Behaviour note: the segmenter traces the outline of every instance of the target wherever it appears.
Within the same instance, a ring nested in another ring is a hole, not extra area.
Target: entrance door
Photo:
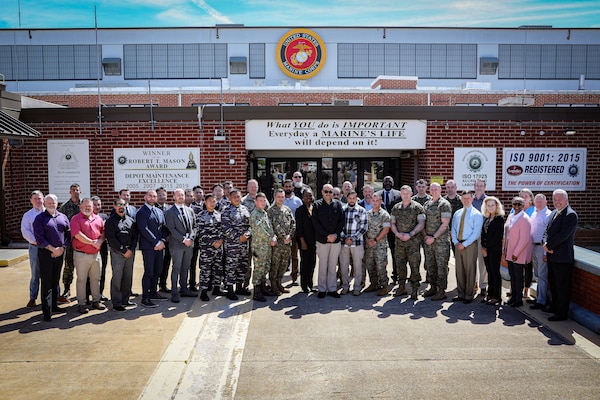
[[[341,188],[344,181],[350,181],[355,189],[361,198],[362,187],[367,184],[371,185],[377,191],[383,188],[382,182],[387,170],[386,159],[373,160],[357,159],[335,159],[335,185]]]

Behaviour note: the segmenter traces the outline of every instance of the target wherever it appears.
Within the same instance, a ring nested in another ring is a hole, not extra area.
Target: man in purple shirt
[[[29,284],[30,298],[27,307],[31,308],[36,306],[36,300],[39,292],[40,280],[39,260],[37,255],[38,249],[33,230],[33,223],[36,217],[44,211],[44,196],[42,192],[38,190],[31,192],[30,201],[33,207],[23,215],[21,223],[21,232],[23,237],[29,244],[29,259],[31,272],[30,285]]]
[[[57,210],[58,201],[56,196],[52,194],[47,194],[44,199],[44,205],[46,209],[36,217],[33,223],[33,229],[34,235],[38,248],[38,256],[40,267],[42,308],[44,321],[51,321],[51,312],[61,312],[57,304],[58,291],[57,291],[65,250],[65,248],[71,245],[70,226],[68,218]]]

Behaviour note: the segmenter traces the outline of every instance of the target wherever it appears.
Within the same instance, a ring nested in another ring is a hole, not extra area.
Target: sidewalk
[[[477,299],[471,304],[417,300],[365,293],[358,297],[316,299],[316,294],[304,295],[297,286],[291,287],[291,293],[265,303],[253,303],[249,298],[234,302],[221,298],[206,303],[194,298],[182,298],[180,303],[163,302],[155,309],[140,307],[119,313],[109,309],[79,315],[73,302],[65,307],[68,313],[55,315],[51,323],[43,323],[40,309],[27,309],[29,270],[28,260],[0,269],[0,364],[2,368],[0,398],[23,399],[60,397],[74,399],[105,398],[136,399],[300,399],[329,397],[339,399],[454,398],[489,399],[596,399],[600,398],[600,338],[572,321],[548,323],[544,313],[527,309],[498,308],[479,303]],[[141,291],[141,255],[137,253],[133,291]],[[452,264],[449,288],[456,287]]]

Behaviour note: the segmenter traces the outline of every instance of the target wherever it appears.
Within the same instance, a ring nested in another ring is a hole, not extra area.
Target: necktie
[[[189,234],[189,222],[186,215],[185,216],[184,210],[183,208],[179,208],[180,212],[181,213],[184,224],[187,233],[188,232]]]
[[[459,242],[463,241],[463,234],[465,218],[467,211],[465,208],[462,213],[459,226],[458,239]]]
[[[389,193],[390,192],[386,191],[383,193],[385,194],[384,199],[386,210],[389,206]]]

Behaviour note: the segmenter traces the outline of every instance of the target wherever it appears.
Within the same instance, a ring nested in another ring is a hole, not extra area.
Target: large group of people
[[[505,260],[510,276],[510,290],[506,306],[521,307],[527,299],[531,308],[552,312],[550,320],[559,321],[568,318],[571,276],[574,265],[573,245],[578,215],[569,207],[567,191],[556,189],[552,196],[554,210],[549,210],[545,195],[524,189],[512,199],[510,212],[506,212],[499,198],[485,195],[485,181],[476,180],[473,191],[465,190],[459,195],[454,181],[448,180],[444,197],[440,183],[420,179],[415,183],[416,194],[408,184],[395,189],[392,176],[384,177],[382,190],[375,192],[372,186],[365,185],[360,199],[351,182],[344,182],[340,189],[325,183],[318,200],[309,186],[302,184],[302,173],[298,171],[273,192],[271,205],[255,179],[248,181],[245,195],[229,181],[215,184],[207,194],[202,187],[174,189],[170,205],[167,190],[160,188],[146,191],[143,205],[136,209],[130,202],[130,190],[122,189],[114,201],[110,216],[101,212],[101,200],[97,197],[81,199],[80,185],[72,184],[69,199],[59,209],[57,196],[34,191],[30,197],[32,208],[23,215],[21,230],[29,245],[31,273],[28,307],[35,307],[40,293],[44,321],[51,321],[53,313],[65,312],[58,306],[71,301],[71,285],[76,274],[77,310],[81,313],[105,309],[104,278],[109,253],[111,266],[110,299],[114,311],[123,311],[138,304],[131,301],[134,261],[138,247],[143,260],[141,306],[154,309],[160,301],[180,302],[180,297],[198,297],[203,301],[210,301],[212,296],[224,296],[233,301],[247,295],[259,302],[290,292],[289,288],[299,284],[304,293],[318,292],[316,298],[375,292],[379,295],[408,296],[415,301],[419,295],[435,302],[447,299],[450,250],[455,256],[456,296],[451,300],[470,304],[477,296],[484,303],[494,306],[502,305],[501,263]],[[424,258],[426,290],[419,292],[423,279],[420,270],[422,253]],[[291,265],[292,286],[283,286],[282,279]],[[537,298],[530,298],[529,289],[534,276],[537,280]],[[390,284],[387,266],[389,249],[393,264]],[[317,283],[313,282],[317,256],[318,260]],[[64,291],[60,293],[60,277],[63,264],[62,279]]]

